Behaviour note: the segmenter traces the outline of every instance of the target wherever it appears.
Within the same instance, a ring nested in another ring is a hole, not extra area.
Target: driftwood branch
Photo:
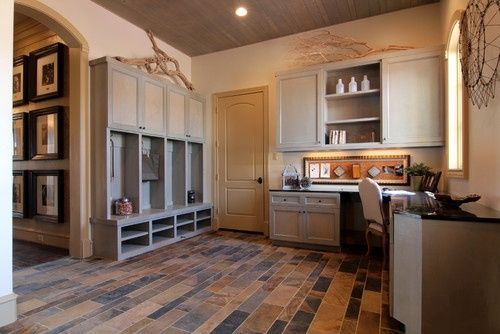
[[[308,65],[333,62],[351,59],[355,59],[365,57],[369,55],[388,51],[414,49],[410,46],[392,45],[382,48],[373,48],[366,42],[358,41],[352,38],[337,35],[332,31],[326,29],[295,39],[292,43],[290,57],[293,63],[297,65]]]
[[[133,58],[115,57],[118,61],[138,67],[138,68],[146,71],[151,74],[155,74],[166,75],[175,79],[175,80],[179,79],[182,81],[186,88],[192,91],[194,88],[192,84],[182,72],[178,61],[169,55],[158,47],[153,34],[151,30],[145,30],[152,44],[155,55],[150,57],[140,58]],[[173,69],[169,67],[169,63],[173,63]]]

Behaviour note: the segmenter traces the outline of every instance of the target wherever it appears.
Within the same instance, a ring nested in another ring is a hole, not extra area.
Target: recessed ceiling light
[[[235,11],[235,13],[236,15],[241,17],[246,16],[248,11],[247,10],[245,7],[238,7]]]

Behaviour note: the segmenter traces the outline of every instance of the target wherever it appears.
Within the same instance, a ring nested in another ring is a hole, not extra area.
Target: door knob
[[[260,176],[256,181],[260,184],[262,184],[263,180],[262,176],[261,178]]]

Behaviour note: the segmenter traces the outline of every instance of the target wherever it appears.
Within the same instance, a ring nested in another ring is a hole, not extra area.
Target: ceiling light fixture
[[[242,17],[246,16],[248,12],[246,8],[244,7],[239,7],[235,10],[235,14],[238,16]]]

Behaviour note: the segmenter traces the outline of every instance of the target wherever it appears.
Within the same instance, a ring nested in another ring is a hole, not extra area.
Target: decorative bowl
[[[481,196],[476,194],[472,194],[462,197],[457,197],[447,194],[435,194],[435,199],[443,206],[448,207],[452,207],[457,208],[461,205],[465,203],[474,202],[478,201],[481,197]]]

